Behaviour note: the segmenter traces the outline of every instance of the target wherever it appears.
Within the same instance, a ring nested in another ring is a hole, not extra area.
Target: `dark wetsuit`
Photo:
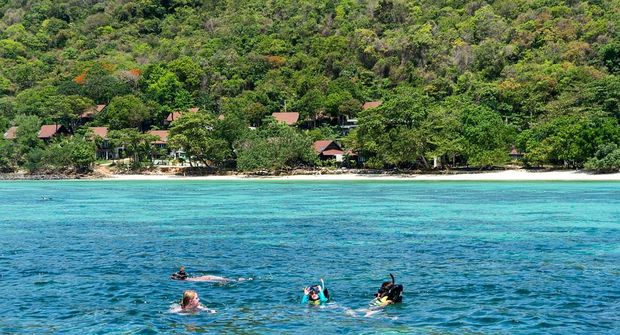
[[[172,274],[171,278],[177,280],[184,280],[188,278],[188,276],[186,272],[184,271],[179,271],[179,272]]]

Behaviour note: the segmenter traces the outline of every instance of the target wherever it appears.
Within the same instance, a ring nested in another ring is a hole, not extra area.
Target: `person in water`
[[[180,280],[184,280],[188,278],[188,274],[185,271],[185,270],[184,266],[180,266],[180,271],[171,275],[171,279]]]
[[[171,279],[176,280],[192,281],[199,282],[215,282],[224,283],[232,281],[236,281],[234,279],[230,279],[218,276],[208,275],[198,276],[194,277],[190,277],[185,271],[184,266],[181,266],[179,272],[175,273],[171,275]],[[246,280],[251,280],[251,278],[245,279],[247,278],[239,278],[239,281]]]
[[[319,304],[328,302],[329,298],[329,294],[327,290],[322,287],[324,286],[318,285],[313,286],[304,288],[304,294],[301,301],[302,304],[314,304],[318,305]],[[322,284],[323,282],[322,278],[321,280]]]
[[[391,273],[390,275],[393,281],[389,282],[390,281],[383,282],[380,288],[376,294],[375,292],[375,298],[371,302],[371,306],[385,306],[391,304],[398,303],[402,302],[402,298],[403,286],[399,284],[395,284],[395,278]]]
[[[187,290],[183,292],[183,297],[180,303],[181,304],[181,308],[183,311],[187,311],[199,309],[202,305],[200,304],[200,300],[196,291],[191,290]]]

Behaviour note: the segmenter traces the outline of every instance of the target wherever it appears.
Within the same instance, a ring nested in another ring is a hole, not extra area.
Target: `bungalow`
[[[112,148],[108,136],[108,127],[89,127],[95,137],[99,137],[103,140],[99,143],[97,143],[96,154],[98,159],[103,159],[108,160],[117,158],[119,155],[118,151],[123,148]]]
[[[510,156],[512,160],[519,160],[523,158],[523,153],[522,153],[514,146],[512,146],[510,153],[509,151],[509,156]]]
[[[314,142],[313,146],[315,151],[319,156],[320,160],[325,160],[334,159],[338,162],[343,162],[343,157],[345,153],[339,145],[335,141],[327,140],[320,140],[315,142]]]
[[[98,104],[97,106],[91,107],[86,110],[81,114],[80,115],[80,123],[84,124],[85,123],[94,119],[96,115],[102,112],[107,106],[106,104]]]
[[[12,126],[14,127],[10,127],[3,135],[4,139],[8,140],[12,140],[16,139],[17,135],[17,131],[18,127],[16,126]]]
[[[349,133],[351,129],[356,128],[358,124],[358,119],[354,117],[346,116],[343,118],[341,118],[340,123],[341,127],[343,130],[343,134],[346,134],[345,135]],[[372,101],[368,102],[365,102],[362,106],[362,110],[365,110],[379,107],[382,103],[382,101]]]
[[[151,130],[147,132],[149,133],[148,134],[156,136],[157,138],[159,138],[152,142],[152,144],[153,144],[159,148],[164,148],[167,146],[168,136],[169,132],[166,130]]]
[[[171,112],[164,121],[164,125],[167,126],[177,119],[182,116],[183,113],[180,111],[174,111],[176,112]],[[194,113],[199,111],[199,108],[194,108],[189,108],[187,111],[187,112]]]
[[[166,130],[152,130],[147,132],[148,134],[156,136],[158,138],[151,143],[157,148],[166,150],[167,155],[173,158],[179,159],[184,157],[184,152],[181,150],[169,150],[168,145],[168,140],[169,132]]]
[[[372,101],[368,102],[365,102],[362,106],[362,110],[366,110],[368,109],[375,108],[379,107],[382,103],[382,101]]]
[[[299,113],[297,112],[273,112],[272,115],[276,121],[285,123],[290,126],[294,125],[295,124],[299,121]]]
[[[54,124],[50,125],[42,125],[38,134],[38,138],[39,138],[47,142],[48,142],[54,137],[61,135],[68,135],[69,131],[62,125]]]

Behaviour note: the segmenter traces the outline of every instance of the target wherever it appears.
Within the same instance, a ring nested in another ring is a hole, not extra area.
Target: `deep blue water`
[[[0,334],[97,334],[270,333],[549,334],[620,334],[620,183],[498,182],[365,182],[181,181],[145,182],[75,181],[71,182],[0,182],[0,327]],[[405,287],[405,302],[365,317],[369,299],[391,271]],[[191,274],[212,274],[230,277],[252,277],[256,280],[224,285],[170,281],[168,277],[182,263]],[[302,286],[316,283],[323,277],[335,300],[324,309],[299,305]],[[179,314],[169,311],[185,289],[197,289],[203,302],[218,313]]]

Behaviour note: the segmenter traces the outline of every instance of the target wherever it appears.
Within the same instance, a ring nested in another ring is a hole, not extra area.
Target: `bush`
[[[588,159],[585,165],[585,169],[590,171],[601,172],[615,172],[620,171],[620,147],[613,143],[610,144],[602,145],[592,158]]]
[[[64,138],[50,144],[42,150],[38,148],[31,150],[27,156],[26,167],[30,172],[44,171],[49,172],[68,172],[73,171],[83,173],[91,171],[93,165],[96,160],[96,151],[94,143],[86,141],[85,139],[77,137],[72,137],[68,138]]]
[[[289,126],[276,123],[272,123],[261,129],[255,133],[251,133],[249,137],[241,143],[238,154],[238,169],[245,171],[270,170],[271,171],[287,169],[302,165],[314,165],[317,158],[315,153],[312,148],[310,139]]]

